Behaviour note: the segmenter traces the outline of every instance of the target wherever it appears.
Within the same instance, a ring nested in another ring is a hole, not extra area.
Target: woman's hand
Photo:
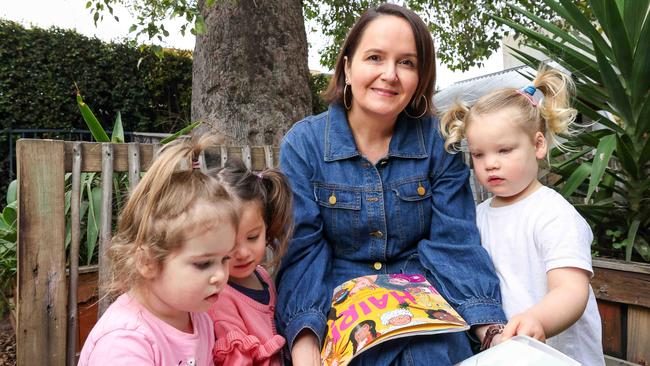
[[[291,355],[293,365],[298,366],[320,366],[321,364],[320,349],[316,335],[310,329],[303,329],[297,336],[293,344]]]
[[[524,312],[515,316],[510,319],[502,333],[500,341],[504,341],[516,335],[524,335],[529,336],[538,340],[544,342],[546,338],[544,328],[542,322],[536,317],[528,312]]]

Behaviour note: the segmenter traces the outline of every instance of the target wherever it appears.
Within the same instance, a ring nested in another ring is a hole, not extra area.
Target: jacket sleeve
[[[488,254],[480,244],[480,237],[476,223],[476,212],[469,182],[469,170],[459,154],[450,154],[445,151],[441,141],[434,141],[432,160],[434,165],[430,177],[432,188],[432,219],[429,237],[418,242],[418,253],[423,266],[433,275],[442,294],[470,325],[496,323],[506,323],[506,318],[501,306],[501,298],[498,279]]]
[[[314,332],[321,342],[326,330],[326,317],[330,307],[331,289],[326,285],[331,266],[332,254],[331,248],[323,236],[323,224],[319,208],[315,199],[311,179],[314,170],[307,161],[296,150],[288,134],[281,145],[280,160],[280,167],[289,180],[293,192],[294,218],[294,232],[276,279],[278,294],[276,317],[279,331],[286,336],[290,350],[298,333],[306,327]]]

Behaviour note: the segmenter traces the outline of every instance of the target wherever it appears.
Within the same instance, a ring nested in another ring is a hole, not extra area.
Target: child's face
[[[188,233],[187,238],[179,249],[172,251],[162,263],[157,274],[144,282],[147,287],[146,305],[160,317],[186,316],[187,312],[207,311],[213,303],[217,300],[218,294],[226,284],[228,277],[228,264],[229,256],[235,245],[235,229],[233,225],[223,222],[214,225],[207,230],[197,230],[192,233]],[[193,214],[201,215],[213,211],[200,203],[193,209]]]
[[[537,179],[538,169],[537,159],[543,159],[546,154],[546,143],[542,132],[537,132],[533,140],[524,130],[513,121],[514,110],[508,108],[492,113],[475,116],[466,129],[466,134],[470,152],[472,157],[475,173],[480,183],[496,196],[492,205],[506,205],[511,204],[527,196],[538,188],[540,184]]]
[[[236,238],[237,245],[233,253],[233,257],[230,263],[230,275],[231,279],[245,279],[253,275],[256,266],[264,261],[266,254],[266,224],[265,224],[260,203],[256,201],[248,202],[243,205],[242,212]]]

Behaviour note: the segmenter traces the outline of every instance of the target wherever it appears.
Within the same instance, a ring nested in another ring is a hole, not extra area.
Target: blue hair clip
[[[530,85],[532,86],[528,86],[521,90],[524,92],[531,96],[531,97],[534,96],[535,93],[537,89],[534,86]]]
[[[522,89],[517,89],[516,92],[526,97],[531,103],[535,108],[538,104],[538,102],[534,97],[534,96],[537,90],[534,86],[531,85]]]

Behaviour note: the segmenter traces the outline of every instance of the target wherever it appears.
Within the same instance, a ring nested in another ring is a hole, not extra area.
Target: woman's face
[[[370,338],[371,333],[370,332],[370,326],[367,324],[363,324],[357,331],[354,335],[355,340],[359,343]]]
[[[387,118],[396,119],[397,115],[406,107],[411,100],[418,85],[418,63],[415,39],[410,24],[402,18],[388,15],[382,15],[369,23],[361,36],[359,43],[352,57],[346,59],[345,74],[352,92],[352,100],[349,117],[352,122],[356,117],[361,121],[371,118]]]

